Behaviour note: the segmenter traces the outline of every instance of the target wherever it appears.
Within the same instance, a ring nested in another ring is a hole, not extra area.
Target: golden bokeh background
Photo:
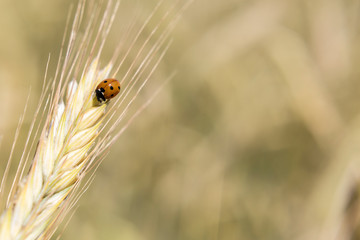
[[[155,75],[156,83],[160,84],[176,69],[178,74],[164,88],[151,104],[130,126],[120,138],[98,170],[94,182],[79,202],[79,206],[63,234],[62,239],[90,240],[95,239],[157,240],[161,239],[212,240],[244,240],[263,239],[269,240],[360,239],[359,224],[360,202],[358,198],[360,169],[360,67],[359,28],[360,0],[195,0],[183,15],[172,34],[173,43]],[[3,170],[8,158],[18,122],[31,87],[28,110],[13,161],[19,160],[36,105],[49,53],[58,54],[70,4],[77,5],[74,1],[46,0],[21,1],[0,0],[0,132],[3,136],[0,151],[0,166]],[[151,12],[157,1],[136,1],[124,0],[120,7],[121,16],[116,20],[104,52],[110,56],[122,34],[120,25],[134,13],[144,12],[144,18]],[[151,95],[152,87],[144,91],[144,99]],[[172,2],[168,0],[160,12],[164,12]],[[145,30],[150,32],[154,26],[150,25]]]

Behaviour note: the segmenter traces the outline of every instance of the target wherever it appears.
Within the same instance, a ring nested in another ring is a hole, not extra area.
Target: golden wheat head
[[[150,78],[163,57],[168,47],[168,37],[180,15],[181,11],[174,12],[174,8],[166,12],[158,23],[137,49],[133,47],[139,42],[140,35],[144,33],[144,29],[159,8],[161,1],[139,29],[135,30],[130,23],[127,33],[130,38],[129,48],[122,52],[118,45],[115,50],[113,58],[104,67],[100,67],[101,52],[120,3],[108,2],[102,13],[94,2],[87,3],[90,9],[83,34],[79,37],[80,27],[85,15],[85,1],[80,1],[75,13],[68,38],[67,47],[62,49],[54,78],[44,83],[44,89],[36,115],[47,112],[42,130],[39,135],[36,151],[27,174],[23,177],[25,166],[29,159],[29,154],[23,154],[0,220],[0,239],[49,239],[52,235],[67,212],[71,209],[81,193],[75,191],[79,189],[80,181],[89,170],[97,167],[101,161],[105,150],[109,147],[143,108],[139,109],[120,129],[116,129],[124,118],[129,107]],[[134,57],[121,77],[121,84],[125,84],[125,88],[118,98],[114,99],[111,106],[108,100],[101,104],[94,93],[97,85],[105,79],[117,76],[123,64],[130,54],[134,50]],[[3,194],[11,160],[11,156],[0,187],[0,199]],[[32,145],[29,137],[24,149]],[[112,126],[108,127],[110,119],[114,120]],[[142,106],[144,107],[152,100],[150,99]],[[31,126],[30,133],[34,128],[34,121]],[[158,38],[151,42],[156,33]]]

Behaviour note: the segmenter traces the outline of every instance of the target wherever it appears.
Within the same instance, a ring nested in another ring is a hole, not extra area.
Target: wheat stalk
[[[97,101],[94,90],[98,83],[104,79],[116,75],[146,26],[160,6],[161,1],[134,36],[128,51],[124,54],[116,68],[113,67],[120,54],[120,47],[115,51],[114,56],[104,68],[100,68],[100,56],[119,4],[109,1],[102,17],[99,22],[100,11],[96,3],[89,4],[92,8],[85,31],[80,41],[76,42],[81,23],[85,13],[85,1],[80,1],[71,27],[67,48],[62,48],[53,82],[44,83],[43,94],[40,98],[40,102],[36,115],[46,116],[46,120],[37,145],[35,155],[31,162],[31,166],[27,175],[23,177],[24,171],[29,159],[29,154],[35,142],[29,139],[37,135],[39,127],[32,136],[35,124],[35,119],[32,124],[22,157],[6,202],[6,207],[0,218],[0,239],[49,239],[65,216],[72,208],[88,185],[90,181],[79,191],[80,182],[83,178],[92,168],[96,168],[102,160],[105,150],[109,148],[139,112],[148,105],[153,97],[146,102],[115,135],[111,136],[125,116],[128,109],[148,81],[163,57],[168,47],[167,40],[170,33],[186,5],[169,20],[170,10],[166,12],[140,47],[128,69],[122,78],[121,84],[127,81],[125,89],[114,102],[113,106],[109,107],[108,102],[101,104]],[[11,153],[0,188],[0,199],[3,194],[6,180],[12,159]],[[159,29],[161,24],[168,21],[155,42],[150,45],[150,40]],[[111,119],[116,119],[115,123],[106,131],[103,137],[99,138]],[[130,36],[132,25],[127,32]],[[120,111],[120,115],[115,114]],[[123,109],[119,111],[122,105]]]

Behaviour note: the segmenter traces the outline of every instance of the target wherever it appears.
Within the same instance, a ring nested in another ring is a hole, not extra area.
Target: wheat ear
[[[80,80],[79,85],[75,80],[69,83],[66,104],[62,101],[57,104],[47,128],[42,134],[34,160],[28,176],[23,182],[20,190],[3,215],[1,220],[0,239],[38,239],[49,225],[56,215],[58,208],[63,201],[70,193],[74,186],[81,171],[84,170],[92,156],[87,154],[95,140],[98,134],[100,126],[104,119],[105,111],[107,104],[98,104],[96,98],[93,93],[96,84],[107,76],[110,67],[103,71],[99,71],[98,66],[98,62],[96,59],[90,66],[86,75]]]
[[[99,60],[105,40],[118,7],[118,1],[115,5],[110,1],[106,8],[103,18],[99,24],[98,32],[94,31],[94,24],[99,13],[95,5],[79,47],[76,50],[74,43],[79,26],[84,13],[84,1],[80,0],[75,19],[72,27],[64,62],[59,64],[54,78],[53,85],[47,85],[47,89],[52,88],[50,96],[41,98],[50,109],[29,171],[26,177],[22,178],[25,167],[17,171],[8,199],[5,210],[2,214],[0,220],[0,240],[16,240],[49,239],[57,228],[59,223],[78,199],[77,192],[81,179],[92,168],[97,167],[105,150],[109,148],[142,108],[137,111],[115,136],[109,136],[124,118],[129,107],[152,75],[168,48],[167,40],[169,35],[188,3],[183,5],[173,18],[169,18],[171,10],[166,12],[138,50],[133,61],[122,79],[122,83],[127,83],[125,89],[115,101],[113,107],[107,110],[108,102],[100,104],[94,94],[97,84],[106,78],[116,76],[124,60],[113,68],[113,63],[119,59],[119,52],[115,50],[114,57],[105,68],[100,69]],[[127,57],[146,25],[160,6],[161,0],[139,30],[123,58]],[[96,140],[100,133],[114,116],[116,120],[102,139]],[[155,42],[151,44],[150,40],[160,28],[161,24],[169,20]],[[0,188],[0,200],[4,190],[3,184],[6,178],[8,170],[7,165]],[[26,154],[21,157],[20,165],[26,166],[29,155],[23,158]],[[124,102],[125,106],[119,117],[115,115]],[[70,79],[78,79],[78,72],[82,72],[78,82]],[[142,106],[144,107],[150,102],[152,97]],[[133,97],[128,94],[134,89]],[[91,45],[91,35],[95,36]],[[110,117],[105,121],[108,112]],[[148,52],[145,48],[150,45]]]

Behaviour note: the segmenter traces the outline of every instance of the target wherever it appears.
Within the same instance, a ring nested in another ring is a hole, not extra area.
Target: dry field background
[[[150,106],[135,120],[119,140],[98,170],[96,179],[82,198],[77,209],[61,239],[117,239],[136,240],[149,239],[228,240],[265,239],[269,240],[360,239],[359,223],[360,217],[359,181],[360,177],[360,56],[359,39],[360,1],[356,0],[196,0],[185,13],[173,33],[173,43],[154,77],[159,85],[176,69],[178,74],[162,91]],[[32,87],[28,111],[14,160],[19,159],[39,93],[49,51],[57,57],[71,1],[47,0],[22,1],[0,0],[0,132],[3,136],[0,151],[0,166],[3,170],[8,157],[18,121],[24,107],[30,86]],[[120,30],[124,22],[133,19],[133,15],[143,11],[138,24],[150,13],[157,1],[136,1],[124,0],[105,50],[109,57],[122,34]],[[156,88],[156,84],[146,89],[140,99],[147,99]],[[164,12],[172,2],[167,0],[160,12]],[[149,33],[154,26],[150,24],[146,29]],[[134,111],[142,104],[139,100]]]

